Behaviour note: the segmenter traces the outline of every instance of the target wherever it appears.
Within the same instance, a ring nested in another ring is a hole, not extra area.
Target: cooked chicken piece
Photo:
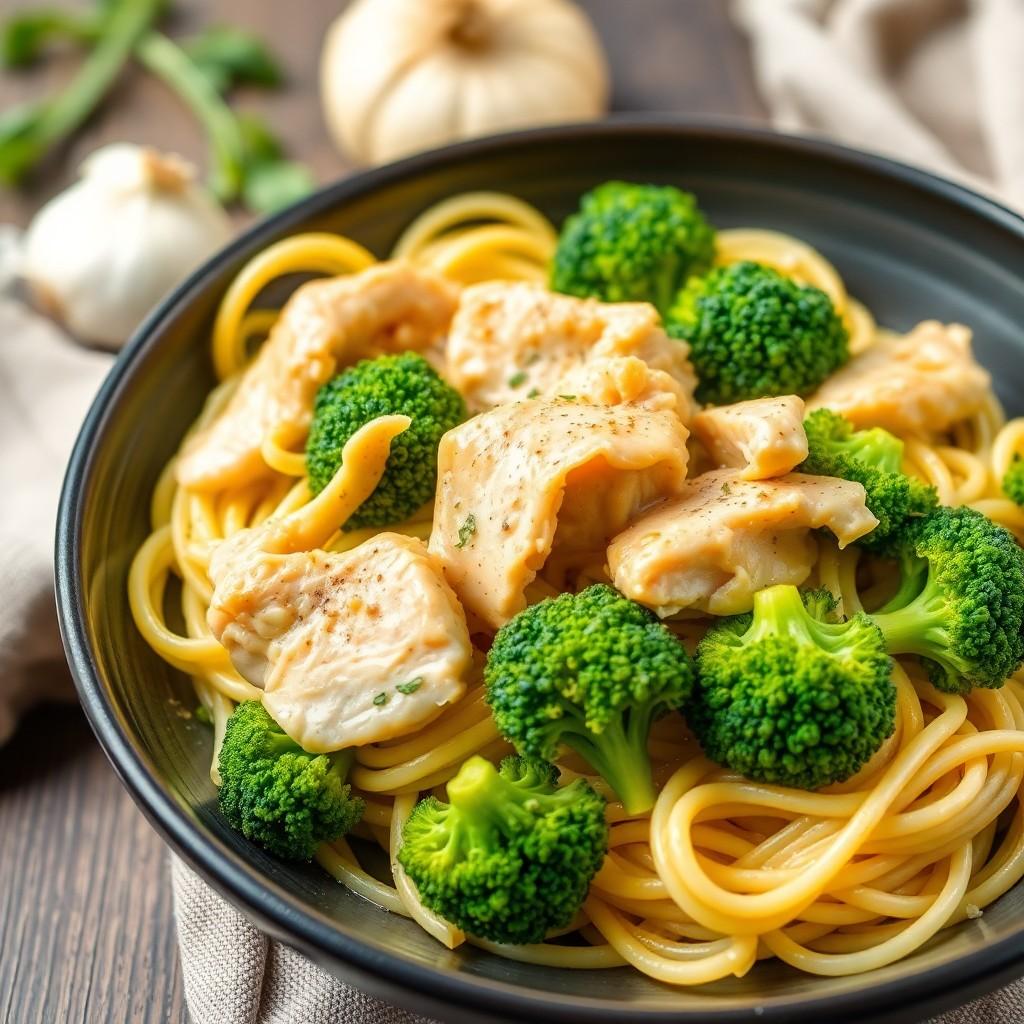
[[[360,430],[345,447],[342,469],[314,501],[294,514],[236,534],[215,547],[208,572],[215,588],[208,614],[209,625],[241,674],[264,691],[263,704],[291,738],[312,752],[325,752],[394,738],[419,729],[462,693],[472,654],[465,616],[440,567],[421,540],[385,532],[342,554],[306,549],[321,545],[375,487],[384,467],[391,438],[410,424],[406,417],[382,417]]]
[[[691,405],[691,397],[672,376],[662,370],[653,369],[641,359],[630,356],[594,359],[579,365],[559,382],[558,394],[581,402],[605,406],[628,404],[651,410],[673,411],[683,419],[687,418]]]
[[[984,403],[990,388],[990,374],[975,361],[971,349],[971,331],[963,325],[924,321],[905,336],[884,336],[828,379],[808,402],[808,410],[825,407],[840,412],[859,427],[882,427],[899,434],[924,434],[943,431],[977,411]]]
[[[209,614],[210,626],[242,674],[264,689],[263,704],[288,735],[310,752],[324,752],[387,740],[418,730],[464,693],[464,678],[471,661],[471,647],[464,612],[422,540],[384,532],[347,553],[335,554],[317,550],[283,555],[252,551],[248,560],[232,565],[216,588]]]
[[[439,479],[430,549],[441,560],[447,578],[468,612],[495,629],[527,605],[524,593],[554,550],[571,561],[578,552],[580,562],[603,551],[609,538],[621,530],[638,511],[657,499],[678,493],[685,481],[687,431],[675,413],[623,405],[606,407],[565,400],[534,400],[504,405],[474,418],[445,434],[439,449]]]
[[[726,469],[707,473],[688,481],[682,494],[659,504],[613,540],[608,550],[608,566],[615,586],[627,596],[647,606],[663,617],[691,608],[723,616],[751,610],[754,593],[772,584],[803,584],[810,572],[817,552],[809,530],[827,526],[844,546],[871,531],[878,523],[866,507],[863,485],[841,479],[795,474],[758,482],[743,480],[736,470]]]
[[[490,282],[466,288],[452,325],[447,352],[447,378],[464,395],[471,409],[479,411],[528,397],[550,397],[564,392],[563,380],[584,363],[629,355],[645,361],[652,369],[664,371],[676,381],[680,397],[679,416],[688,419],[695,381],[687,344],[667,337],[654,307],[645,303],[607,303],[557,294],[533,283]]]
[[[279,444],[287,447],[302,441],[311,420],[314,397],[319,387],[333,376],[338,368],[363,358],[406,350],[423,350],[437,343],[447,330],[457,304],[458,288],[437,275],[401,262],[379,264],[358,274],[307,283],[289,299],[268,338],[227,404],[211,425],[186,442],[176,470],[180,484],[194,489],[211,490],[254,482],[270,473],[260,454],[262,442],[274,431]]]
[[[804,401],[796,395],[746,401],[731,405],[709,408],[698,413],[692,420],[692,431],[703,443],[712,459],[720,466],[740,469],[740,478],[748,480],[768,479],[788,473],[807,458],[808,444],[803,425]]]

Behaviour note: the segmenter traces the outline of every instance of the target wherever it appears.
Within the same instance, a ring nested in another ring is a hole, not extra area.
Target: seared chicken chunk
[[[504,405],[472,419],[444,435],[439,450],[439,479],[430,549],[443,563],[445,574],[467,611],[495,629],[526,606],[525,590],[552,553],[598,556],[613,536],[641,509],[657,499],[678,493],[684,482],[687,462],[686,431],[675,412],[649,410],[628,405],[606,407],[565,400],[537,400]]]
[[[828,379],[808,402],[808,409],[827,408],[840,412],[859,427],[882,427],[898,434],[924,434],[943,431],[977,411],[984,403],[990,391],[990,374],[977,363],[971,351],[971,331],[963,325],[924,321],[905,336],[884,336]]]
[[[754,480],[772,478],[789,472],[806,459],[808,452],[808,443],[803,427],[804,401],[796,395],[744,401],[736,404],[705,409],[694,417],[691,425],[694,434],[702,441],[711,457],[719,466],[739,469],[741,479]]]
[[[214,548],[208,573],[215,588],[207,616],[210,628],[243,676],[264,691],[263,704],[288,735],[310,752],[325,752],[395,738],[420,728],[461,695],[472,657],[464,612],[422,540],[385,532],[343,554],[316,549],[373,489],[384,468],[391,438],[410,423],[406,417],[384,417],[364,427],[346,444],[342,469],[316,499],[298,512],[233,535]]]
[[[686,343],[668,338],[655,308],[647,303],[610,304],[557,294],[533,283],[492,282],[466,288],[453,322],[447,350],[447,378],[464,396],[471,409],[478,411],[530,397],[549,397],[566,392],[564,380],[584,364],[613,358],[632,356],[669,375],[676,383],[680,400],[678,412],[685,421],[696,382]]]
[[[257,357],[248,368],[225,408],[208,427],[187,442],[177,466],[178,482],[192,489],[213,490],[255,482],[270,472],[260,455],[262,443],[274,431],[279,444],[287,447],[302,441],[310,423],[315,393],[340,367],[366,357],[408,350],[423,350],[438,343],[448,329],[458,298],[457,288],[437,275],[401,262],[380,264],[358,274],[307,283],[290,298]]]
[[[841,479],[794,474],[756,482],[742,479],[737,471],[728,469],[706,473],[687,482],[683,493],[656,506],[613,540],[608,550],[608,566],[615,586],[627,596],[647,606],[663,617],[690,608],[723,616],[751,610],[754,593],[772,584],[803,584],[811,571],[817,552],[809,530],[827,526],[843,546],[870,532],[878,523],[866,507],[863,485]]]

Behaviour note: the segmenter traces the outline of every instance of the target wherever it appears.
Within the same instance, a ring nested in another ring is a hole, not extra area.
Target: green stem
[[[211,152],[211,188],[222,201],[227,202],[237,198],[242,186],[245,156],[244,141],[236,118],[208,78],[194,64],[185,52],[164,34],[149,31],[138,42],[136,54],[141,63],[179,95],[202,124],[207,135]]]
[[[566,733],[562,738],[564,743],[583,757],[602,776],[622,802],[627,813],[632,815],[644,813],[653,807],[656,795],[653,783],[651,765],[646,743],[647,736],[645,730],[626,730],[621,722],[608,724],[599,735],[576,732]],[[644,736],[635,735],[642,731]]]
[[[349,773],[355,761],[355,747],[345,748],[330,755],[332,766],[332,771],[339,776],[342,781],[346,781]]]
[[[154,21],[160,9],[160,0],[124,0],[114,10],[98,43],[68,86],[53,99],[46,102],[39,108],[31,130],[31,144],[26,145],[24,139],[11,140],[16,149],[7,157],[0,156],[4,178],[13,183],[20,179],[54,144],[77,128],[89,116],[112,85],[138,41]]]
[[[916,599],[913,603],[891,612],[877,613],[872,617],[881,630],[890,654],[915,654],[930,657],[942,652],[949,642],[947,609],[941,596],[926,595]],[[947,652],[955,656],[955,652]]]

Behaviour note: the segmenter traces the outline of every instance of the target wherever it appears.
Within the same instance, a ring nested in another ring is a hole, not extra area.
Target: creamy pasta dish
[[[925,320],[903,334],[878,325],[822,254],[796,238],[763,229],[715,230],[692,195],[672,187],[609,182],[587,193],[559,229],[524,201],[494,192],[456,195],[419,215],[383,262],[352,240],[322,233],[287,238],[256,256],[227,288],[211,331],[217,386],[154,490],[151,533],[135,556],[129,582],[133,617],[151,648],[194,681],[199,717],[210,725],[220,812],[246,839],[287,860],[313,860],[358,895],[414,921],[449,949],[469,942],[507,958],[573,970],[630,966],[667,984],[697,985],[747,973],[767,957],[816,975],[854,975],[899,960],[951,925],[975,917],[1024,876],[1024,555],[1024,420],[1006,421],[965,325]],[[277,309],[265,304],[267,285],[295,272],[314,276]]]

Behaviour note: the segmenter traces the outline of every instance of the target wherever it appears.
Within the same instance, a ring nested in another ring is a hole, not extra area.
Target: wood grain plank
[[[117,781],[78,710],[58,707],[32,714],[10,745],[0,749],[0,1023],[13,1024],[177,1024],[187,1019],[178,967],[164,848]],[[763,117],[748,66],[744,41],[729,23],[723,0],[583,0],[604,40],[613,69],[614,109]],[[209,22],[244,26],[272,41],[288,71],[288,89],[272,95],[249,90],[236,98],[240,106],[267,116],[296,156],[307,162],[322,183],[344,174],[350,166],[332,147],[323,131],[316,90],[317,60],[325,28],[344,4],[334,0],[307,0],[291,4],[237,0],[178,0],[168,30],[178,36]],[[72,142],[55,153],[24,190],[0,192],[0,220],[24,225],[41,203],[73,180],[75,166],[84,155],[105,142],[128,139],[175,150],[202,164],[205,144],[194,122],[164,86],[129,68],[104,106]],[[0,109],[50,93],[71,76],[77,60],[69,54],[47,61],[26,75],[0,75]],[[92,0],[0,0],[0,17],[26,6],[85,5]]]
[[[186,1020],[175,942],[165,848],[127,796],[97,745],[79,709],[70,706],[43,709],[30,715],[12,741],[0,751],[0,947],[0,1021],[10,1024],[123,1024],[127,1022],[177,1022]]]

